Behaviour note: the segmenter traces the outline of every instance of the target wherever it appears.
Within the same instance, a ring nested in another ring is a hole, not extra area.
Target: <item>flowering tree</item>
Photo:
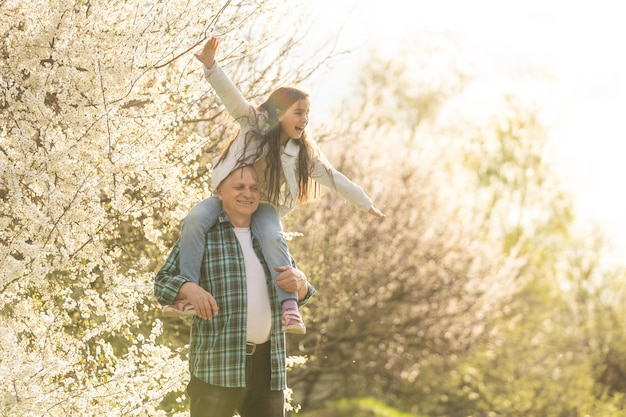
[[[187,365],[180,353],[156,342],[163,328],[159,319],[151,320],[153,275],[168,251],[187,209],[209,193],[210,159],[223,136],[232,133],[224,111],[207,92],[199,66],[191,54],[212,33],[223,34],[224,65],[249,71],[244,92],[253,98],[272,88],[278,66],[293,42],[293,25],[277,25],[282,18],[280,1],[266,0],[211,2],[196,0],[149,1],[125,0],[29,1],[1,0],[0,5],[0,210],[0,416],[165,415],[158,407],[167,392],[183,390]],[[305,76],[308,68],[302,65],[288,82]],[[266,60],[251,60],[263,49]],[[268,43],[270,33],[281,42]]]

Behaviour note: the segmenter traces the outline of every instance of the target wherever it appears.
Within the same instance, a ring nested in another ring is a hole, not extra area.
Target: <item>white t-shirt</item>
[[[271,309],[265,273],[262,265],[253,249],[250,228],[234,228],[235,233],[239,241],[243,253],[246,273],[247,291],[247,342],[258,343],[264,343],[269,340],[271,325]]]

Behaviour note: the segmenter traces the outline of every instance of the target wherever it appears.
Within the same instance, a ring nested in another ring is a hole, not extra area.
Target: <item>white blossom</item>
[[[176,229],[191,206],[209,193],[209,172],[203,165],[201,185],[188,187],[200,170],[198,159],[210,139],[185,127],[184,120],[198,118],[199,101],[207,89],[191,49],[211,29],[241,24],[258,5],[272,1],[251,2],[219,12],[220,3],[197,0],[173,1],[14,1],[0,2],[0,146],[0,391],[0,416],[165,416],[159,405],[168,392],[183,392],[188,373],[185,353],[159,344],[157,339],[163,330],[162,322],[142,323],[142,319],[155,308],[152,293],[155,264],[161,261],[144,252],[136,256],[115,244],[127,233],[134,233],[162,257],[168,252],[164,236]]]

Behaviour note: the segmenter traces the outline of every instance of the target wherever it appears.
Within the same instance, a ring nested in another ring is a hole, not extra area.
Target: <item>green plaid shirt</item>
[[[199,284],[213,295],[219,307],[219,314],[211,320],[203,320],[194,315],[191,329],[189,355],[189,366],[191,374],[209,384],[224,387],[245,387],[246,375],[246,344],[247,298],[246,276],[243,255],[232,225],[226,214],[222,212],[216,225],[207,232],[206,250],[200,273]],[[282,390],[286,389],[286,354],[284,334],[281,330],[281,310],[269,270],[263,257],[257,241],[253,238],[254,249],[265,270],[272,311],[272,327],[270,335],[271,349],[271,390]],[[156,275],[154,287],[155,295],[161,305],[169,305],[173,303],[181,286],[189,280],[179,274],[179,244],[177,243],[169,255],[164,266]],[[305,304],[316,290],[309,285],[308,295],[300,304]]]

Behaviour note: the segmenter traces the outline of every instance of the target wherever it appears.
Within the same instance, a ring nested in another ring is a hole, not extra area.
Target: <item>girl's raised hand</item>
[[[215,37],[211,37],[205,44],[202,50],[198,53],[194,53],[194,56],[207,68],[212,67],[215,61],[214,56],[215,58],[215,52],[219,44],[219,40]]]

